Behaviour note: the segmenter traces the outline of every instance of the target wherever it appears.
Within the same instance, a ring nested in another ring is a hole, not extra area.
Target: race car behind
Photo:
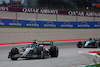
[[[89,38],[88,40],[83,42],[81,41],[78,42],[77,45],[78,48],[83,48],[81,47],[86,48],[96,48],[100,47],[100,39],[94,38]]]

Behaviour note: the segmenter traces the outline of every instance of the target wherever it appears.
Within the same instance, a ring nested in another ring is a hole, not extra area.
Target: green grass
[[[76,66],[79,67],[100,67],[100,64],[94,64],[96,65],[92,65],[80,66]]]
[[[44,29],[100,29],[100,28],[56,28],[46,27],[48,28],[44,27],[26,27],[14,26],[0,26],[0,28],[31,28],[35,29],[33,28]]]
[[[100,57],[100,53],[96,53],[99,55]]]
[[[96,66],[100,67],[100,64],[96,64],[92,66]]]

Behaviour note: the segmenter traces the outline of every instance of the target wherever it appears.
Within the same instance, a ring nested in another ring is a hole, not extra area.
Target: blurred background
[[[100,0],[0,0],[0,6],[5,6],[18,7],[16,6],[20,7],[24,7],[39,8],[54,9],[69,10],[74,10],[87,11],[88,8],[88,11],[100,12]]]
[[[49,9],[53,10],[51,9],[57,10],[72,11],[78,11],[93,12],[100,12],[100,0],[0,0],[0,6],[9,7],[17,7],[15,8],[22,7],[32,8],[45,9]],[[9,12],[7,14],[5,10],[4,12],[0,11],[1,16],[0,14],[0,18],[16,19],[29,20],[37,20],[41,21],[39,20],[50,21],[100,21],[100,18],[98,17],[88,17],[76,16],[60,15],[52,14],[54,15],[46,14],[32,13],[28,14],[30,13],[26,14],[28,13],[24,14],[26,13],[17,12],[17,9],[16,12],[11,12],[13,13]],[[12,15],[10,16],[7,15]],[[29,16],[27,17],[24,16]]]

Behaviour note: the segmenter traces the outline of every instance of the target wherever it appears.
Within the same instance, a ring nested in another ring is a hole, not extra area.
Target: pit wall
[[[0,26],[15,26],[28,27],[47,27],[60,28],[100,28],[100,22],[91,22],[93,21],[89,22],[91,21],[87,22],[67,22],[53,21],[35,21],[27,20],[23,20],[9,19],[0,19]]]

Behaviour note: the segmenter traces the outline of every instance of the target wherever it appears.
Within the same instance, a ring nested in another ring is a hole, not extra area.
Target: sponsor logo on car
[[[90,24],[89,26],[87,22],[82,22],[81,24],[76,27],[90,27]]]
[[[73,27],[73,24],[72,26],[70,22],[66,22],[62,25],[60,26],[63,27]]]
[[[39,23],[38,25],[35,21],[31,21],[30,23],[26,24],[26,26],[32,26],[39,27]]]
[[[21,22],[20,24],[18,20],[13,20],[12,23],[9,23],[10,26],[22,26]]]
[[[56,26],[52,21],[48,21],[50,22],[47,22],[47,24],[44,24],[44,27],[56,27]]]

